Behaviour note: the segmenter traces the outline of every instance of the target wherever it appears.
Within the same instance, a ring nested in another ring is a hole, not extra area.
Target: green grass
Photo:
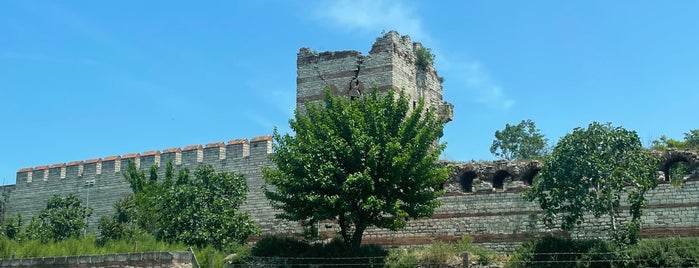
[[[108,242],[103,246],[98,246],[95,242],[95,237],[92,233],[80,238],[72,238],[57,242],[53,242],[43,243],[38,240],[19,241],[9,239],[5,237],[0,238],[0,259],[44,257],[63,256],[74,256],[97,255],[142,252],[173,251],[185,251],[189,248],[182,244],[173,244],[157,241],[153,236],[147,235],[141,235],[137,237],[132,241],[121,240]],[[201,267],[208,267],[210,260],[211,253],[214,252],[214,267],[225,267],[225,262],[226,252],[215,250],[210,247],[200,249],[193,249]]]

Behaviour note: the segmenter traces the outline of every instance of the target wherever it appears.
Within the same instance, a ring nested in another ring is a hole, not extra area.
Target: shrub
[[[352,267],[377,264],[381,264],[388,253],[382,247],[375,245],[363,245],[357,249],[345,244],[341,239],[335,239],[327,243],[318,243],[310,244],[291,237],[280,237],[268,236],[257,242],[250,251],[250,257],[243,259],[239,258],[232,266],[237,267],[288,265],[298,265],[302,266],[311,265],[319,265],[318,267],[330,266],[334,267],[346,265]]]
[[[251,250],[251,255],[258,257],[297,257],[306,251],[309,245],[296,239],[289,237],[267,236],[256,243]]]
[[[419,263],[417,256],[415,255],[413,251],[405,249],[396,249],[389,252],[389,254],[386,259],[385,263],[385,267],[390,268],[410,268],[417,267]]]
[[[599,240],[579,240],[549,236],[527,242],[519,247],[516,252],[507,263],[506,267],[614,267],[624,265],[620,261],[613,245],[607,241]]]
[[[633,266],[646,267],[697,267],[699,264],[699,238],[672,238],[650,239],[643,239],[636,245],[630,248],[629,257]]]
[[[429,67],[433,66],[435,56],[432,52],[431,49],[421,47],[416,50],[416,65],[419,69],[423,70],[427,70]]]

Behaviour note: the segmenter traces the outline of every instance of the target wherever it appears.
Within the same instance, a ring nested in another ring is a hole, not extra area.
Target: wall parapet
[[[188,251],[171,251],[167,252],[152,252],[128,253],[81,256],[65,256],[45,257],[14,259],[0,259],[0,267],[11,267],[15,268],[30,267],[57,267],[61,268],[86,267],[106,268],[107,267],[132,267],[137,268],[156,267],[167,268],[165,267],[182,268],[193,267],[193,254]]]
[[[193,167],[203,164],[220,164],[220,161],[236,161],[253,156],[263,156],[272,153],[272,146],[273,140],[270,135],[254,137],[250,139],[237,139],[226,142],[217,142],[209,143],[204,146],[200,145],[192,145],[181,148],[171,148],[163,150],[153,150],[140,153],[133,153],[96,158],[80,161],[73,161],[66,163],[59,163],[19,169],[16,176],[18,184],[27,184],[39,181],[51,181],[69,178],[75,178],[90,175],[112,174],[125,171],[129,161],[133,161],[139,169],[146,169],[153,165],[159,166],[170,161],[176,166],[186,166]]]

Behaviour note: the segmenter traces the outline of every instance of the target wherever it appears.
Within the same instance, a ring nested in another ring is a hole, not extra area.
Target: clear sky
[[[14,184],[17,169],[21,168],[257,136],[270,134],[274,126],[286,132],[295,104],[296,53],[303,46],[319,51],[357,50],[366,54],[383,31],[394,30],[433,49],[439,74],[444,77],[444,98],[455,105],[454,120],[446,126],[444,141],[448,143],[444,158],[458,161],[494,159],[489,150],[494,131],[530,118],[553,143],[571,130],[594,121],[609,122],[637,131],[645,144],[663,134],[680,140],[689,129],[699,128],[699,1],[384,1],[378,0],[320,1],[46,1],[0,1],[0,182]]]

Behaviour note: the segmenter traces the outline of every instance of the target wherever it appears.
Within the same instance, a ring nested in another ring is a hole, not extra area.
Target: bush
[[[695,267],[699,266],[699,238],[672,238],[650,239],[643,239],[636,245],[630,248],[629,257],[633,266],[644,267]]]
[[[251,250],[251,255],[258,257],[296,257],[307,251],[309,245],[296,239],[289,237],[266,236],[256,243]]]
[[[492,250],[485,248],[477,247],[472,245],[472,238],[469,236],[463,236],[459,242],[455,243],[446,243],[438,241],[422,247],[418,247],[407,249],[395,249],[390,252],[385,263],[386,267],[416,267],[420,266],[431,267],[445,267],[459,266],[462,261],[460,253],[467,252],[476,258],[470,259],[481,265],[490,265],[502,259]]]
[[[614,246],[609,242],[601,240],[578,240],[550,236],[530,241],[520,246],[508,262],[506,267],[612,267],[623,266]]]
[[[334,267],[346,265],[352,267],[377,264],[381,264],[388,253],[382,247],[375,245],[364,245],[356,249],[349,246],[339,239],[335,239],[327,243],[318,243],[310,244],[291,237],[279,237],[269,236],[264,238],[255,244],[250,251],[250,257],[242,260],[240,258],[234,263],[234,267],[268,266],[283,265],[298,265],[302,266],[311,265],[321,265],[317,267],[331,266]]]
[[[419,263],[417,256],[415,255],[413,251],[405,249],[396,249],[391,251],[386,259],[385,263],[385,267],[392,268],[410,268],[417,267]]]

